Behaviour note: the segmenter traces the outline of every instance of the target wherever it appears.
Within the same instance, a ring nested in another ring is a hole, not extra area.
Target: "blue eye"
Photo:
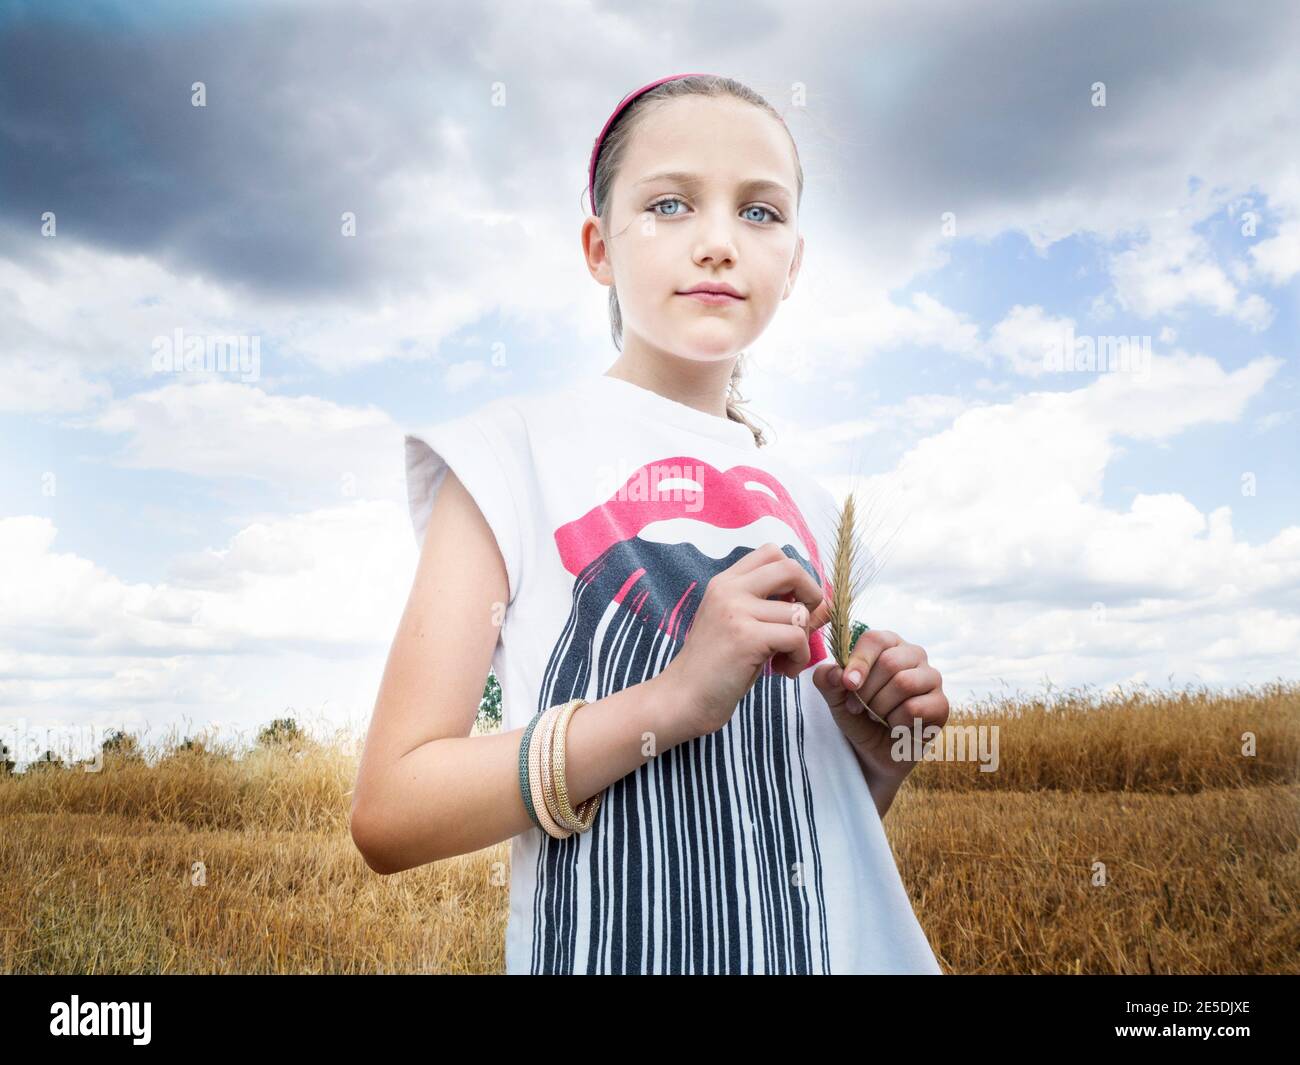
[[[680,216],[683,212],[679,210],[668,213],[664,213],[657,210],[659,207],[671,205],[686,207],[685,201],[678,197],[665,197],[649,205],[648,209],[661,217],[669,218]],[[783,222],[784,218],[773,209],[759,204],[753,204],[743,209],[747,212],[757,210],[771,216],[770,221],[759,218],[750,218],[749,220],[759,223]]]
[[[664,198],[654,203],[650,206],[650,210],[655,211],[655,209],[661,206],[677,204],[684,206],[684,201],[677,198]],[[662,217],[673,217],[681,212],[674,212],[671,214],[663,214],[656,211]]]
[[[778,222],[784,220],[774,210],[762,205],[754,204],[744,209],[747,211],[756,210],[765,212],[772,216],[773,220]]]

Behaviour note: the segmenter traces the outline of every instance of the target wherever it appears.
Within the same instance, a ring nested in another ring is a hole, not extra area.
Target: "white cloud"
[[[34,414],[80,411],[111,396],[111,388],[105,383],[88,380],[75,363],[68,359],[46,363],[9,356],[0,358],[0,411]]]
[[[374,407],[350,407],[312,396],[271,395],[259,387],[222,380],[176,381],[114,401],[84,425],[125,438],[120,451],[109,458],[116,464],[132,468],[173,470],[206,477],[248,477],[295,486],[307,485],[345,499],[390,496],[402,480],[401,431],[386,412]]]
[[[1016,304],[992,330],[987,344],[990,351],[1006,360],[1012,372],[1027,376],[1039,376],[1045,372],[1048,349],[1059,349],[1063,332],[1074,327],[1073,319],[1047,315],[1040,306],[1025,306]]]
[[[1120,305],[1145,319],[1172,313],[1189,304],[1204,306],[1217,315],[1234,317],[1256,332],[1269,326],[1275,311],[1259,294],[1243,294],[1217,262],[1207,241],[1190,227],[1202,217],[1199,210],[1209,210],[1191,199],[1180,210],[1166,212],[1148,226],[1144,241],[1131,248],[1110,255],[1109,268]]]
[[[88,559],[55,549],[56,528],[50,519],[31,515],[0,519],[0,625],[7,647],[23,653],[164,654],[270,650],[277,641],[324,647],[374,642],[392,622],[411,558],[412,543],[404,500],[357,502],[253,524],[237,532],[225,547],[176,558],[169,579],[156,584],[125,582]]]
[[[443,376],[443,386],[446,391],[452,393],[462,391],[487,377],[488,373],[488,365],[482,360],[466,360],[449,365]]]
[[[1124,510],[1102,504],[1103,479],[1123,437],[1159,440],[1212,421],[1238,420],[1279,369],[1280,359],[1259,359],[1228,373],[1212,359],[1180,353],[1154,359],[1149,382],[1111,373],[1070,392],[1027,393],[1001,404],[969,408],[946,430],[915,443],[888,474],[852,479],[826,473],[819,477],[836,498],[855,488],[868,520],[880,520],[876,552],[892,532],[883,571],[856,614],[871,626],[893,629],[924,646],[958,692],[996,691],[999,676],[1031,689],[1044,677],[1106,685],[1132,671],[1164,680],[1169,671],[1217,679],[1281,676],[1293,670],[1293,652],[1249,643],[1250,625],[1266,615],[1287,635],[1300,629],[1300,525],[1288,527],[1263,544],[1248,544],[1233,533],[1231,506],[1226,502],[1205,515],[1177,492],[1140,492]],[[1251,648],[1237,663],[1220,656],[1226,647]]]
[[[790,382],[808,384],[831,372],[841,381],[855,378],[874,357],[894,349],[931,348],[983,360],[978,324],[924,292],[915,293],[907,305],[894,302],[884,290],[864,289],[850,267],[841,272],[819,266],[805,269],[798,284],[815,294],[795,303],[795,296],[782,304],[770,326],[753,348],[753,374],[756,380],[766,373],[781,379],[783,388]]]
[[[763,419],[772,423],[775,437],[771,446],[772,453],[783,457],[797,465],[806,466],[809,456],[841,454],[866,438],[887,434],[891,442],[910,441],[922,434],[948,424],[962,412],[978,404],[958,396],[939,394],[915,394],[907,397],[897,404],[871,405],[869,417],[834,421],[823,424],[805,425],[775,414],[769,418],[765,412]]]
[[[524,240],[524,224],[490,224],[446,210],[430,212],[427,200],[451,196],[451,188],[426,175],[426,180],[388,178],[384,194],[393,198],[391,236],[411,256],[420,248],[459,248],[456,265],[423,262],[399,288],[289,300],[175,272],[160,258],[113,253],[63,237],[0,255],[0,351],[40,366],[74,362],[87,375],[118,373],[144,380],[152,377],[153,340],[182,330],[189,335],[258,337],[262,351],[262,382],[282,381],[297,361],[335,372],[388,360],[430,359],[440,363],[440,343],[500,307],[502,287],[511,293],[506,318],[524,321],[544,312],[572,313],[580,280],[578,264],[571,257],[571,231],[557,222]],[[463,173],[454,182],[467,210],[486,194],[466,186]],[[581,295],[598,299],[589,277]],[[446,232],[451,217],[459,218],[457,235]]]
[[[228,721],[250,729],[289,707],[332,706],[323,717],[337,725],[340,711],[363,720],[372,707],[387,646],[395,630],[414,572],[416,554],[404,501],[359,502],[250,525],[236,533],[224,547],[177,559],[167,580],[155,584],[125,582],[89,559],[56,549],[56,528],[47,517],[25,516],[0,519],[0,703],[34,723],[159,729],[185,721]]]
[[[1300,272],[1300,217],[1287,221],[1277,234],[1261,241],[1249,250],[1256,272],[1273,284],[1280,285],[1288,282]]]

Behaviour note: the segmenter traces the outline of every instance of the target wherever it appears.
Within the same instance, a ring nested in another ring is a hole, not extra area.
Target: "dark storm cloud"
[[[0,216],[13,233],[34,233],[42,211],[56,211],[60,235],[119,251],[151,254],[174,266],[282,293],[345,288],[382,275],[387,258],[382,241],[344,241],[339,237],[342,211],[356,211],[362,234],[383,232],[385,203],[378,192],[385,177],[404,169],[437,166],[437,122],[444,115],[473,127],[487,106],[491,75],[468,66],[475,41],[485,35],[473,5],[458,5],[451,20],[426,7],[370,15],[351,8],[329,11],[266,8],[151,28],[22,18],[0,25]],[[207,107],[191,107],[191,84],[206,83]]]
[[[1068,187],[1080,180],[1123,183],[1173,149],[1169,140],[1195,130],[1200,104],[1285,62],[1295,43],[1299,6],[1287,0],[1250,5],[1248,17],[1238,5],[1162,0],[1137,4],[1110,0],[1084,5],[1051,2],[956,6],[939,18],[931,5],[909,5],[863,21],[863,53],[855,71],[849,32],[843,48],[826,52],[824,80],[858,86],[850,107],[861,115],[871,142],[860,147],[887,150],[892,166],[885,172],[872,172],[868,152],[863,153],[861,173],[895,202],[923,199],[1024,201],[1026,193]],[[1147,125],[1165,105],[1183,109],[1186,125]],[[1093,108],[1089,98],[1094,81],[1106,84],[1107,107]],[[1138,128],[1146,135],[1127,139]]]

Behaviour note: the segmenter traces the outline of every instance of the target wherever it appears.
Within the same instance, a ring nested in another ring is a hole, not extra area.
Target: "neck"
[[[652,351],[625,336],[624,349],[619,357],[606,372],[605,376],[621,379],[713,416],[727,418],[726,404],[728,387],[738,355],[727,356],[715,361],[704,362],[680,357],[666,352]]]

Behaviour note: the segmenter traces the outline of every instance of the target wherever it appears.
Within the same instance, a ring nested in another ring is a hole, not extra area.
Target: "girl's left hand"
[[[892,730],[900,724],[913,733],[913,720],[920,718],[922,735],[931,726],[943,727],[948,718],[950,709],[939,672],[929,665],[925,650],[890,631],[869,629],[862,633],[854,647],[846,669],[841,670],[833,659],[816,667],[812,679],[826,699],[834,719],[868,767],[879,776],[902,780],[915,766],[913,758],[897,762],[890,754],[895,741]],[[890,727],[872,721],[858,700],[859,695]],[[855,671],[858,675],[857,684],[848,679]]]

